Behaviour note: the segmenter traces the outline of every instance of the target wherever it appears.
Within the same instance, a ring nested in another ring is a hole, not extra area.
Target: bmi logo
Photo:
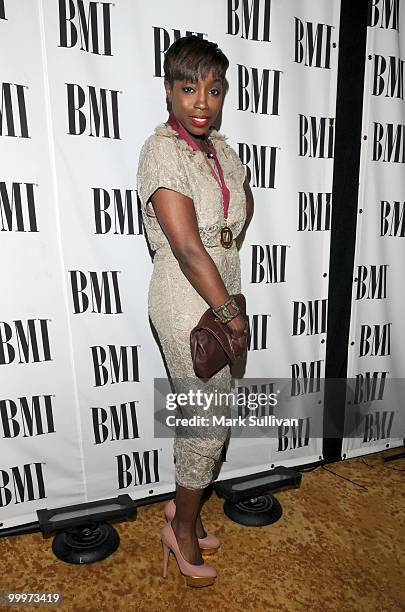
[[[107,314],[122,314],[122,310],[119,287],[118,278],[119,271],[103,271],[99,273],[95,271],[88,271],[89,277],[83,272],[78,270],[74,270],[70,272],[71,287],[75,314],[84,313],[91,309],[90,313]]]
[[[381,401],[384,397],[385,384],[389,371],[376,371],[372,372],[368,371],[363,374],[361,373],[355,375],[356,380],[353,403],[355,404],[366,403],[372,401]]]
[[[181,37],[194,35],[203,38],[207,36],[206,34],[201,32],[186,31],[183,35],[179,29],[172,29],[173,35],[171,35],[166,29],[155,26],[153,27],[154,49],[154,76],[159,77],[164,76],[163,67],[164,57],[165,53],[174,41],[178,40]]]
[[[392,202],[382,200],[380,203],[380,236],[384,236],[405,237],[405,202],[396,201]]]
[[[11,323],[0,321],[0,365],[6,365],[14,363],[24,364],[25,363],[37,363],[52,360],[50,347],[48,326],[50,319],[29,319],[25,321],[21,320],[16,320]]]
[[[335,118],[327,117],[306,116],[299,113],[299,150],[298,155],[313,158],[333,158],[334,144],[334,138]]]
[[[316,24],[309,22],[302,22],[300,19],[295,17],[295,54],[294,61],[306,66],[330,69],[331,37],[333,26],[320,23]]]
[[[373,77],[373,87],[372,94],[376,96],[382,96],[400,99],[404,100],[404,65],[405,61],[395,56],[390,56],[386,59],[384,56],[375,54],[374,56]]]
[[[321,388],[321,372],[323,360],[316,360],[316,361],[296,363],[291,364],[291,396],[295,396],[319,392]]]
[[[133,451],[132,454],[122,454],[116,456],[118,480],[118,488],[121,489],[131,486],[138,486],[160,481],[159,472],[159,458],[158,449],[142,451]]]
[[[382,411],[371,413],[365,415],[364,424],[364,429],[363,442],[368,442],[390,438],[394,416],[394,411]]]
[[[278,147],[273,146],[239,143],[239,157],[244,165],[246,170],[246,176],[251,186],[259,188],[275,188],[276,162],[277,151]]]
[[[30,463],[12,466],[6,469],[0,469],[0,507],[6,507],[11,503],[14,505],[46,498],[43,468],[46,464],[42,462]]]
[[[250,399],[252,395],[258,396],[258,394],[265,394],[269,399],[271,394],[277,394],[277,387],[275,382],[246,384],[243,380],[240,381],[245,384],[240,385],[236,383],[234,389],[238,397],[244,396],[245,399],[243,403],[237,403],[237,416],[243,418],[250,417],[253,412],[255,416],[260,417],[274,415],[274,404],[269,400],[266,402],[261,402],[253,408],[250,406]]]
[[[366,266],[362,265],[358,266],[357,277],[356,276],[357,286],[356,299],[359,300],[364,298],[369,299],[383,299],[387,298],[387,274],[388,264],[383,264],[378,266],[374,265]]]
[[[399,0],[371,0],[369,4],[368,25],[372,27],[379,27],[385,29],[391,29],[398,30],[399,16]]]
[[[36,214],[34,189],[37,185],[30,183],[13,182],[8,189],[6,182],[0,182],[0,231],[38,232]]]
[[[309,335],[321,334],[326,332],[327,324],[327,299],[320,300],[313,300],[306,302],[293,301],[293,318],[292,335],[296,336],[304,334]]]
[[[28,86],[13,83],[3,82],[1,86],[0,117],[0,136],[5,136],[21,138],[30,138],[28,128],[28,123],[25,96],[25,89],[28,89]]]
[[[129,401],[131,402],[121,403],[119,407],[115,405],[109,406],[108,409],[97,407],[91,408],[91,412],[95,444],[101,444],[107,441],[127,440],[132,439],[139,438],[138,422],[136,411],[136,405],[139,401]]]
[[[279,115],[280,85],[280,76],[282,71],[270,69],[261,69],[254,67],[247,67],[241,64],[237,64],[238,70],[238,105],[237,109],[243,111],[250,111],[251,113],[267,115]]]
[[[95,381],[94,386],[102,386],[108,383],[113,384],[124,382],[139,382],[139,373],[138,350],[140,345],[124,346],[117,347],[113,345],[108,345],[108,350],[101,346],[91,346],[93,368]]]
[[[19,397],[18,400],[6,399],[0,400],[0,432],[2,428],[2,437],[7,438],[15,438],[19,436],[24,438],[37,436],[56,432],[55,427],[52,401],[53,395],[36,395],[31,397]]]
[[[227,5],[227,34],[235,36],[239,36],[243,39],[257,41],[270,42],[271,4],[272,0],[228,0]]]
[[[326,231],[330,230],[331,224],[331,204],[330,206],[331,193],[327,193],[299,192],[298,196],[298,226],[297,231]]]
[[[248,316],[249,332],[248,350],[264,350],[269,348],[268,343],[268,321],[271,315],[269,314],[254,314]]]
[[[80,50],[94,54],[100,55],[111,56],[111,6],[115,6],[115,3],[83,0],[59,0],[59,15],[60,47],[71,48],[79,46]]]
[[[93,188],[94,214],[96,234],[102,234],[113,233],[117,235],[138,235],[143,233],[142,228],[142,215],[138,199],[135,190],[131,189],[122,190],[118,188],[110,190],[102,188]]]
[[[251,262],[251,283],[260,283],[264,281],[266,283],[273,283],[286,282],[286,257],[288,245],[269,245],[252,245]]]
[[[309,445],[310,431],[310,417],[306,417],[304,418],[298,418],[298,425],[294,425],[288,426],[282,425],[278,427],[278,447],[277,452],[282,452],[288,450],[293,450],[299,448],[304,447]]]
[[[395,125],[390,123],[383,124],[374,121],[372,160],[395,163],[405,163],[405,124],[399,124]]]
[[[360,345],[359,356],[385,356],[391,354],[391,347],[390,343],[391,335],[391,329],[392,323],[388,323],[384,324],[376,324],[372,326],[367,324],[361,325]]]
[[[68,129],[68,134],[73,135],[79,135],[83,134],[87,131],[87,135],[93,137],[101,137],[115,139],[120,139],[118,100],[118,94],[123,93],[119,91],[93,87],[89,85],[86,90],[76,84],[66,83],[67,91]]]

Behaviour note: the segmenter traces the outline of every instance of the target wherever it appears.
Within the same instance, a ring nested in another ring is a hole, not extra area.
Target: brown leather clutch
[[[190,346],[194,370],[197,376],[201,378],[209,378],[229,363],[233,363],[245,353],[246,349],[242,349],[237,338],[241,336],[241,332],[235,332],[226,324],[216,321],[216,317],[211,308],[205,311],[197,325],[190,331]],[[240,310],[240,313],[247,322],[246,309],[246,301],[244,295],[240,293],[233,296]],[[243,334],[248,336],[247,324]],[[248,338],[245,345],[247,346]]]

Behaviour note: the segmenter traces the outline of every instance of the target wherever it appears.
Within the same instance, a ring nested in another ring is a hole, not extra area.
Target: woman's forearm
[[[190,283],[208,304],[212,307],[216,307],[221,305],[229,299],[229,294],[214,262],[206,250],[202,250],[178,259],[180,268]]]
[[[213,308],[215,308],[227,302],[229,298],[229,294],[214,262],[205,249],[202,251],[200,250],[186,257],[178,257],[178,260],[180,268],[190,283],[209,305]],[[240,313],[226,324],[232,329],[240,331],[245,328],[246,322]],[[244,348],[246,343],[246,337],[240,337],[238,340],[241,347]],[[232,304],[229,311],[234,312]]]

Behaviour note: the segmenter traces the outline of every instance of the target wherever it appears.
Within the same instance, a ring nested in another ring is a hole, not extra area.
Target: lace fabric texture
[[[153,251],[167,244],[167,240],[159,225],[149,197],[160,187],[171,189],[191,198],[193,201],[202,242],[206,247],[219,245],[219,232],[223,224],[223,205],[221,189],[211,172],[209,164],[215,168],[214,161],[208,159],[202,151],[194,151],[169,125],[161,124],[145,142],[140,153],[137,177],[138,181],[138,191],[141,202],[142,214],[150,245]],[[245,169],[236,153],[226,141],[226,137],[212,129],[209,137],[215,148],[223,170],[225,181],[231,192],[231,197],[228,215],[228,224],[235,237],[241,232],[246,216],[246,200],[243,185],[245,177]]]
[[[143,221],[151,248],[156,251],[153,261],[153,270],[148,291],[148,310],[151,321],[157,332],[169,374],[175,384],[175,392],[188,393],[189,389],[200,390],[204,393],[229,393],[231,376],[229,365],[225,367],[207,381],[200,380],[194,373],[190,349],[190,332],[208,306],[183,273],[158,222],[150,202],[151,195],[160,187],[171,189],[190,197],[194,204],[201,240],[215,263],[229,293],[241,292],[240,260],[235,242],[230,249],[225,249],[220,245],[219,232],[223,224],[223,208],[221,191],[211,172],[203,152],[195,151],[168,125],[162,123],[145,142],[140,153],[137,176]],[[180,428],[175,431],[174,447],[175,469],[176,482],[187,488],[196,489],[205,488],[212,480],[226,439],[229,434],[229,427],[209,427],[198,428]],[[236,153],[219,132],[212,130],[210,137],[216,149],[231,196],[227,223],[236,238],[244,225],[246,214],[246,200],[243,184],[245,177],[244,168]],[[213,401],[209,409],[201,412],[211,422],[212,414],[228,416],[228,407]],[[191,417],[196,411],[196,406],[185,406],[180,409],[182,416]]]

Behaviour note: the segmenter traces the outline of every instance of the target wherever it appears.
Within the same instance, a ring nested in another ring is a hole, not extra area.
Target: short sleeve
[[[178,192],[188,197],[192,198],[192,194],[184,168],[177,150],[175,141],[171,138],[155,135],[151,135],[144,144],[140,152],[137,174],[137,188],[143,210],[145,214],[152,217],[156,216],[150,199],[154,192],[161,187],[170,189]]]

